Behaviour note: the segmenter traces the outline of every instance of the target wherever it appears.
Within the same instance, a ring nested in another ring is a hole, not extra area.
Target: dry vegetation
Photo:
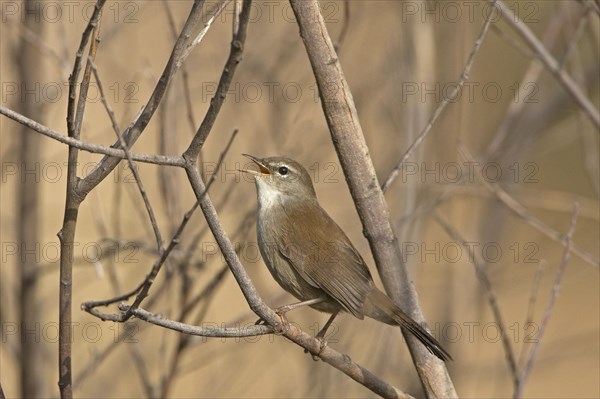
[[[249,163],[240,153],[290,156],[310,169],[321,204],[347,233],[376,275],[378,270],[397,278],[407,271],[418,295],[419,305],[404,289],[390,294],[418,314],[420,308],[430,328],[456,360],[447,364],[450,379],[435,386],[463,397],[600,397],[599,166],[600,5],[597,0],[499,2],[485,25],[489,1],[321,1],[321,10],[356,107],[369,152],[343,153],[340,142],[355,134],[350,126],[335,132],[325,118],[310,61],[290,2],[252,2],[243,50],[230,43],[244,43],[244,18],[235,17],[245,1],[106,1],[98,25],[88,25],[97,2],[0,1],[1,150],[1,201],[0,384],[7,397],[283,397],[364,397],[390,393],[384,385],[370,389],[348,378],[358,364],[402,393],[423,397],[422,375],[438,377],[446,372],[442,364],[424,367],[425,356],[412,348],[416,366],[398,329],[346,315],[337,319],[321,362],[303,352],[315,348],[312,338],[328,317],[308,308],[287,315],[297,328],[274,335],[273,314],[260,300],[273,307],[294,301],[272,280],[258,253],[255,231],[256,196],[252,181],[236,171]],[[366,235],[374,226],[360,224],[361,198],[352,198],[347,183],[361,185],[360,176],[344,176],[353,161],[373,163],[405,264],[375,264]],[[258,317],[248,306],[247,298],[268,323],[248,331],[268,334],[241,338],[209,338],[182,334],[145,321],[143,310],[210,331],[252,326]],[[137,310],[128,310],[136,295],[96,308],[88,303],[131,292],[154,267],[157,276]],[[133,169],[127,159],[103,160],[103,154],[125,156],[118,143],[139,136],[126,155],[137,160]],[[232,78],[229,88],[210,105],[222,75]],[[80,61],[74,95],[69,102],[69,76]],[[341,94],[336,80],[329,80],[324,98]],[[185,46],[207,26],[206,35],[188,53]],[[236,250],[223,256],[215,236]],[[183,63],[165,70],[173,51]],[[400,287],[375,276],[379,287]],[[191,35],[177,41],[185,25]],[[69,148],[66,136],[81,140]],[[185,22],[197,7],[196,20]],[[78,101],[87,88],[88,102]],[[161,88],[161,73],[170,83]],[[116,136],[130,126],[128,137]],[[217,232],[221,225],[230,242]],[[102,161],[105,171],[94,168]]]

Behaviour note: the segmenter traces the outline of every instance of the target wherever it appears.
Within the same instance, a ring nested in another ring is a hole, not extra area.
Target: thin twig
[[[425,138],[442,112],[446,107],[456,96],[469,78],[470,71],[475,58],[487,33],[491,23],[493,13],[489,13],[484,23],[477,39],[464,67],[458,82],[455,86],[451,94],[444,98],[434,112],[428,123],[415,140],[409,147],[404,154],[401,159],[392,170],[385,181],[382,186],[382,191],[386,192],[399,173],[403,164],[409,157],[416,148]],[[497,0],[490,0],[491,7],[492,9]]]
[[[490,182],[483,177],[480,168],[474,168],[475,172],[482,185],[496,195],[496,197],[512,211],[519,216],[529,224],[548,237],[566,246],[566,238],[557,231],[548,226],[539,219],[535,217],[520,203],[503,189],[499,184]],[[569,243],[569,248],[571,252],[579,257],[583,260],[596,268],[600,268],[600,260],[588,252],[580,248],[573,243]],[[463,144],[459,144],[459,151],[464,158],[470,162],[474,162],[473,165],[483,165],[477,162]]]
[[[502,316],[499,305],[496,293],[493,287],[481,256],[476,253],[472,253],[472,262],[475,268],[476,275],[480,283],[483,287],[487,295],[489,304],[497,324],[500,331],[500,335],[506,357],[511,375],[514,381],[517,381],[518,373],[516,361],[510,341],[509,336],[506,332],[506,325]],[[434,218],[447,233],[451,237],[469,251],[470,249],[466,244],[468,241],[464,239],[460,233],[444,218],[440,212],[436,210],[434,213]]]
[[[69,65],[67,61],[68,57],[64,57],[60,54],[36,33],[24,24],[19,22],[7,25],[16,27],[18,32],[22,37],[25,40],[34,46],[43,54],[47,56],[47,58],[53,59],[56,64],[57,64],[62,75],[65,76],[69,73]]]
[[[182,65],[181,69],[182,77],[182,84],[184,92],[184,96],[187,112],[187,120],[193,134],[196,130],[196,126],[193,108],[189,80],[189,74],[186,65]],[[175,22],[172,11],[169,5],[169,0],[163,0],[163,4],[166,12],[168,22],[173,36],[177,38],[177,33],[175,25]]]
[[[350,0],[344,0],[343,4],[344,10],[344,14],[342,23],[342,27],[340,33],[336,42],[334,45],[336,52],[340,52],[346,37],[349,28],[350,20]]]
[[[237,36],[237,35],[239,31],[239,25],[240,15],[242,7],[241,6],[242,0],[234,0],[234,8],[232,22],[232,35],[233,37]]]
[[[538,267],[532,283],[525,321],[525,328],[533,323],[534,314],[536,301],[537,301],[538,293],[542,276],[544,271],[545,264],[545,260],[543,260],[538,263]],[[525,358],[527,351],[528,345],[526,345],[529,341],[523,343],[519,357],[518,365],[518,369],[523,369],[523,365],[526,358]]]
[[[327,347],[319,354],[323,360],[350,376],[357,381],[382,396],[392,398],[410,398],[412,397],[380,380],[374,375],[351,360],[347,355],[341,354]],[[225,329],[193,326],[183,323],[166,320],[162,317],[138,308],[135,311],[135,316],[145,321],[178,331],[195,335],[206,336],[231,337],[242,336],[255,336],[258,334],[250,334],[258,332],[263,335],[262,329],[273,330],[267,334],[278,333],[272,326],[265,325],[257,326],[261,328],[249,327],[253,330],[248,330],[248,327],[241,328]],[[308,349],[315,354],[320,348],[320,344],[309,335],[301,331],[293,325],[283,334],[301,346]],[[94,369],[91,364],[86,370],[85,377]],[[145,315],[152,315],[153,317],[146,320],[144,319]],[[232,323],[232,325],[242,324],[241,320]],[[108,349],[114,348],[117,345],[111,345]],[[239,335],[240,332],[248,335]],[[85,376],[81,374],[81,380]],[[126,311],[126,307],[121,308]],[[103,354],[104,359],[107,354]]]
[[[554,308],[562,283],[564,275],[570,256],[570,247],[576,224],[579,208],[579,204],[576,202],[573,207],[573,212],[569,228],[566,237],[566,242],[562,257],[548,304],[544,313],[539,330],[525,366],[521,372],[516,383],[514,397],[521,398],[523,394],[524,387],[534,362],[549,321],[552,315]]]
[[[66,136],[43,125],[19,113],[7,108],[0,106],[0,114],[4,115],[9,118],[43,135],[74,148],[92,153],[102,154],[120,159],[126,159],[126,153],[121,149],[86,142],[82,140]],[[185,162],[181,156],[171,156],[131,153],[132,160],[140,162],[160,165],[181,167],[185,167]]]
[[[128,163],[140,192],[143,201],[149,217],[152,228],[153,229],[157,244],[157,248],[160,250],[163,245],[162,236],[153,209],[149,200],[138,170],[137,165],[132,159],[130,151],[121,134],[113,111],[106,98],[101,80],[96,66],[91,58],[88,61],[92,68],[98,87],[101,98],[101,101],[110,117],[113,129],[127,158]]]
[[[494,24],[490,26],[490,30],[496,34],[510,45],[520,52],[520,53],[529,58],[535,58],[535,54],[527,46],[523,44],[517,39],[510,35],[506,33],[500,28]]]
[[[488,160],[492,158],[505,142],[510,132],[514,130],[513,126],[515,122],[522,114],[528,103],[527,101],[512,101],[509,105],[491,141],[488,145],[484,154],[484,159]],[[523,99],[528,95],[531,85],[537,83],[544,69],[542,64],[536,61],[532,55],[529,65],[518,86],[518,93],[516,98]],[[549,21],[543,36],[544,44],[551,49],[559,35],[564,22],[564,13],[556,12]],[[521,46],[521,42],[517,42]]]
[[[215,9],[212,16],[208,19],[204,26],[196,36],[191,43],[186,46],[180,56],[176,61],[175,66],[177,70],[185,61],[195,47],[200,44],[202,40],[210,28],[215,19],[219,16],[231,0],[222,0]]]
[[[593,8],[586,7],[584,11],[580,17],[576,28],[570,39],[566,50],[562,56],[559,62],[559,66],[561,70],[564,70],[567,63],[571,57],[577,45],[585,30],[586,25],[589,20],[588,16],[589,16]]]
[[[502,0],[498,0],[496,4],[505,21],[519,34],[532,49],[538,58],[563,86],[573,99],[585,113],[596,127],[600,129],[600,114],[596,107],[567,72],[562,69],[559,63],[550,53],[523,21],[516,16],[513,12]]]
[[[104,89],[97,66],[92,59],[88,57],[88,61],[91,66],[97,83],[101,101],[110,119],[114,131],[121,144],[121,148],[125,151],[129,165],[147,210],[157,243],[157,247],[159,251],[162,247],[162,239],[154,213],[135,163],[131,158],[131,154],[121,135],[121,130],[117,121],[114,113],[104,93]],[[152,384],[152,380],[149,375],[143,355],[137,344],[127,346],[128,349],[145,391],[147,397],[154,397],[154,387]],[[118,280],[111,260],[109,269],[114,292],[118,295],[120,292]],[[105,227],[105,232],[104,236],[106,237],[108,232]]]
[[[82,35],[82,37],[76,56],[72,72],[69,78],[69,90],[67,114],[67,126],[69,131],[77,131],[76,125],[81,123],[81,118],[84,116],[80,106],[85,103],[85,97],[80,95],[80,102],[78,105],[78,109],[75,108],[76,103],[77,87],[79,74],[81,70],[81,64],[83,57],[83,53],[86,47],[90,37],[95,29],[100,18],[102,8],[107,0],[98,0],[94,8],[94,12]],[[82,85],[81,90],[86,90],[88,89]],[[80,115],[76,116],[76,111]]]

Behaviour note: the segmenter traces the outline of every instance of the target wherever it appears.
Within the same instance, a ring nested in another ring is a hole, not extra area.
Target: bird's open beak
[[[240,170],[243,172],[251,174],[258,176],[263,175],[271,175],[271,173],[269,169],[262,163],[260,159],[251,155],[247,154],[241,154],[244,156],[248,158],[254,162],[259,168],[259,171],[258,171],[247,169]]]

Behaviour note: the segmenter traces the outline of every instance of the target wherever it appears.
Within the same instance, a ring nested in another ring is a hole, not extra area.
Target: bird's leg
[[[325,300],[325,298],[318,297],[320,298],[309,299],[311,300],[302,301],[279,307],[274,309],[276,314],[281,318],[283,324],[290,324],[284,314],[292,310],[303,306],[316,304],[321,302]],[[255,324],[256,325],[260,324],[264,324],[264,320],[260,317]]]
[[[331,325],[338,314],[340,310],[338,310],[333,313],[332,314],[324,326],[315,337],[315,339],[319,341],[320,348],[318,353],[315,355],[313,355],[313,360],[318,360],[318,357],[326,346],[327,346],[327,342],[325,339],[325,335],[328,329]],[[305,348],[305,353],[309,352]]]
[[[319,303],[325,300],[325,298],[315,298],[313,299],[299,302],[288,305],[285,305],[275,309],[275,313],[280,317],[282,326],[282,330],[285,330],[289,325],[289,321],[287,320],[286,313],[296,308],[308,305]]]
[[[319,332],[316,336],[315,338],[320,340],[324,340],[326,332],[333,322],[335,318],[338,314],[340,310],[338,310],[333,313],[332,314],[324,326]]]
[[[292,310],[303,306],[316,304],[324,301],[325,299],[326,298],[318,297],[320,298],[309,299],[311,300],[302,301],[290,304],[289,305],[285,305],[275,309],[275,312],[279,315],[284,314]]]

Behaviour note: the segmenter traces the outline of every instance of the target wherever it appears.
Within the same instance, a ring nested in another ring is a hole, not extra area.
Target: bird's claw
[[[289,328],[290,324],[285,314],[292,309],[288,306],[283,306],[275,309],[275,313],[280,317],[280,323],[276,323],[274,327],[276,334],[284,334]],[[261,317],[253,324],[258,325],[267,325],[266,320]]]
[[[312,354],[312,357],[314,361],[318,361],[320,358],[320,356],[323,351],[328,344],[328,343],[324,338],[324,337],[319,334],[314,338],[319,342],[319,348],[318,352]],[[309,353],[308,349],[304,349],[304,353]]]
[[[293,309],[290,305],[285,305],[275,309],[275,313],[279,315],[280,317],[286,313]]]
[[[288,307],[286,306],[282,306],[282,307],[275,309],[275,313],[280,317],[281,322],[277,325],[275,326],[276,330],[280,332],[280,334],[284,334],[289,329],[290,325],[290,324],[286,316],[286,312],[289,311]]]
[[[278,314],[281,320],[278,324],[277,322],[273,327],[275,331],[274,332],[275,334],[280,335],[285,333],[289,328],[290,323],[289,322],[285,316],[285,315],[281,314],[281,315]],[[268,325],[268,323],[263,318],[259,318],[254,324],[255,325]]]

